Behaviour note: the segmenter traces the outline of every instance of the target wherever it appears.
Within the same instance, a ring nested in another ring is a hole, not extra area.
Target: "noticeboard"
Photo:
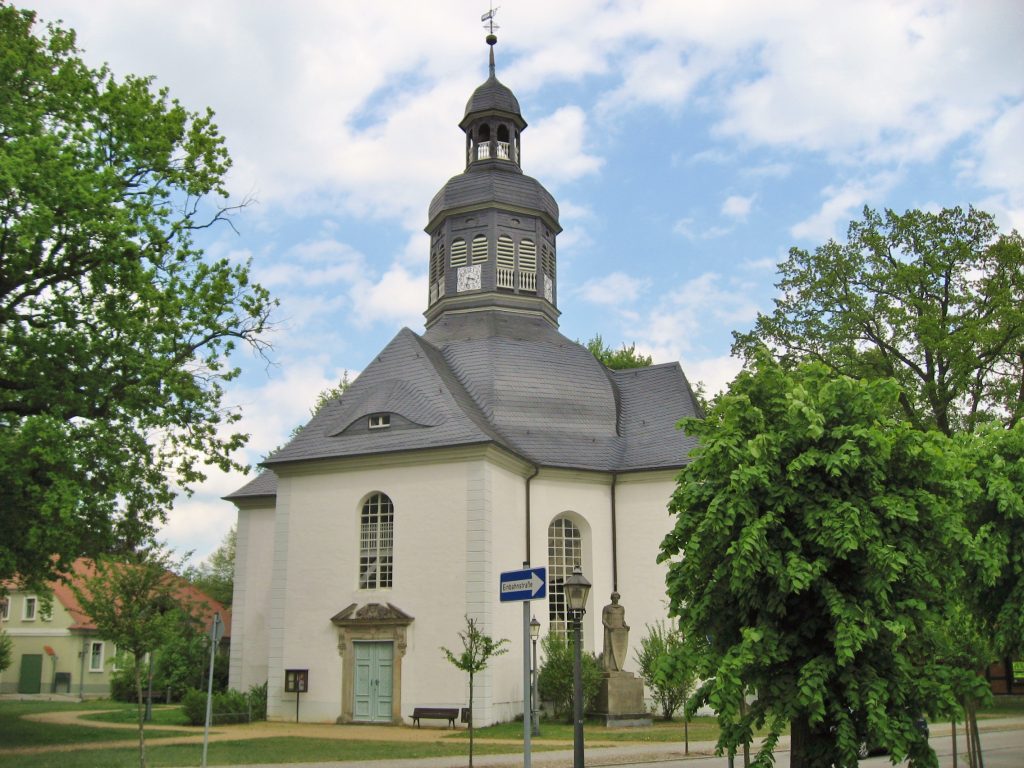
[[[308,669],[289,669],[285,671],[285,692],[292,692],[300,693],[308,691]]]

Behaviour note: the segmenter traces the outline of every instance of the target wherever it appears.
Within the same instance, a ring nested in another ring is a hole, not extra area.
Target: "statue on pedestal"
[[[602,613],[602,620],[604,628],[603,664],[605,671],[612,672],[623,671],[627,652],[629,627],[625,622],[624,618],[625,608],[619,604],[620,594],[614,591],[611,595],[612,602],[604,607]]]

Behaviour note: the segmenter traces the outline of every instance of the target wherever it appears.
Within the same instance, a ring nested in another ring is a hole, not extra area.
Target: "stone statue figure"
[[[611,595],[611,603],[604,607],[602,613],[602,620],[604,628],[603,664],[605,671],[612,672],[622,671],[626,660],[629,627],[625,622],[624,618],[625,608],[618,603],[620,594],[614,591]]]

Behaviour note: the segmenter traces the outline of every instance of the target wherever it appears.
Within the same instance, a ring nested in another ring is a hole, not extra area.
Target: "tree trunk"
[[[473,700],[474,676],[471,670],[469,677],[469,768],[473,768],[474,733]]]
[[[791,739],[790,768],[825,768],[831,764],[832,760],[831,738],[829,734],[812,729],[806,716],[791,719]]]
[[[134,666],[134,674],[137,697],[137,710],[138,724],[139,746],[139,764],[140,768],[146,768],[144,733],[144,710],[141,667],[141,658],[136,654]]]

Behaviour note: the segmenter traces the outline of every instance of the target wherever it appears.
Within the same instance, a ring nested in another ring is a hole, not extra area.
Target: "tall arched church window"
[[[478,130],[477,135],[477,159],[489,159],[491,155],[490,152],[490,126],[487,124],[482,124]]]
[[[514,269],[515,265],[514,252],[514,246],[512,238],[506,235],[502,235],[497,238],[496,250],[497,286],[501,288],[514,288]]]
[[[359,589],[380,589],[392,587],[393,577],[393,554],[394,510],[390,497],[378,492],[367,497],[363,504],[360,525]]]
[[[573,567],[577,565],[582,566],[582,537],[579,529],[570,519],[559,517],[552,522],[548,530],[548,573],[549,631],[565,634],[568,627],[567,606],[563,586],[566,579],[571,575]]]
[[[488,246],[487,237],[481,234],[473,238],[472,245],[472,264],[487,262],[488,250]]]
[[[536,291],[537,255],[535,243],[532,240],[524,239],[519,243],[519,286],[521,290],[532,291]]]
[[[458,267],[467,265],[467,242],[462,238],[457,238],[451,244],[450,261],[451,267]]]

